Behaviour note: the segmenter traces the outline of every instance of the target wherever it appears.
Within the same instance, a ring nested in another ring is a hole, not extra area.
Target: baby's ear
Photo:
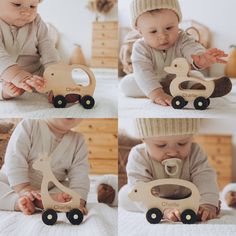
[[[142,36],[142,32],[140,28],[141,27],[136,26],[135,29],[136,30],[138,31],[141,36]]]

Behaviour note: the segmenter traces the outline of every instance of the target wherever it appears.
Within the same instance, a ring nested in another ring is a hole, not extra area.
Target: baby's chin
[[[19,28],[24,26],[32,22],[35,18],[34,19],[26,20],[18,20],[14,21],[11,25],[12,25]]]

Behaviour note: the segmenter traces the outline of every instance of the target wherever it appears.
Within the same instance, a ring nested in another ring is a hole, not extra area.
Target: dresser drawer
[[[106,57],[117,58],[118,56],[118,49],[114,48],[115,49],[107,48],[108,49],[104,48],[93,48],[92,51],[92,57],[102,57],[100,58]]]
[[[118,23],[115,21],[106,21],[104,22],[93,22],[93,30],[117,30],[118,28]]]
[[[89,146],[88,150],[89,152],[89,160],[90,158],[95,159],[115,159],[117,161],[118,154],[117,147],[113,146],[102,146],[104,147],[98,146]]]
[[[197,135],[194,137],[194,141],[196,141],[198,143],[206,143],[210,144],[208,143],[215,144],[231,144],[231,141],[232,137],[228,135]]]
[[[93,48],[112,48],[117,49],[118,43],[118,39],[112,39],[110,40],[93,40]]]
[[[116,174],[118,173],[117,162],[117,160],[105,160],[91,159],[89,160],[90,166],[90,174],[107,174],[111,173]]]
[[[108,119],[83,119],[81,123],[76,127],[73,129],[84,134],[89,132],[94,133],[110,133],[117,134],[118,126],[117,128],[118,124],[117,119],[112,119],[106,118]]]
[[[93,66],[91,67],[98,67],[105,68],[103,67],[112,68],[117,68],[118,66],[118,59],[116,58],[93,58],[92,61],[91,65]]]
[[[208,155],[232,155],[232,149],[231,145],[220,145],[208,143],[206,144],[201,144],[202,148],[205,150]]]
[[[92,146],[90,145],[107,146],[109,143],[109,145],[114,146],[118,146],[117,139],[117,134],[107,133],[93,133],[89,134],[84,134],[87,145]]]
[[[118,37],[118,32],[116,31],[110,30],[112,31],[103,30],[105,31],[96,30],[98,31],[94,31],[93,34],[93,40],[95,40],[99,39],[104,40],[117,39]]]

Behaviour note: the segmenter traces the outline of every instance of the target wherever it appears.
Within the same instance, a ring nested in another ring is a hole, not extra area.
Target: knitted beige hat
[[[200,119],[191,119],[185,118],[181,119],[177,118],[173,119],[143,118],[136,118],[134,126],[135,124],[136,133],[137,137],[141,139],[144,138],[151,137],[179,135],[193,134],[198,132],[200,125]]]
[[[138,18],[142,13],[153,10],[158,9],[169,9],[174,11],[177,15],[179,19],[179,23],[181,21],[182,17],[182,15],[180,7],[178,0],[132,0],[130,7],[131,26],[134,28],[136,28],[136,22]]]

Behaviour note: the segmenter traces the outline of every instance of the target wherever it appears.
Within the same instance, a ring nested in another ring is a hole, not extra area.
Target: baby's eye
[[[159,148],[163,148],[166,147],[166,144],[161,144],[163,145],[155,145]]]
[[[179,146],[184,146],[188,143],[184,142],[186,143],[178,143]]]
[[[154,34],[158,31],[154,30],[149,33]]]
[[[166,30],[170,30],[174,27],[170,26],[172,27],[167,27]]]
[[[29,7],[33,9],[37,7],[33,5],[32,5]]]
[[[21,4],[19,3],[12,3],[13,5],[17,7],[21,7]]]

